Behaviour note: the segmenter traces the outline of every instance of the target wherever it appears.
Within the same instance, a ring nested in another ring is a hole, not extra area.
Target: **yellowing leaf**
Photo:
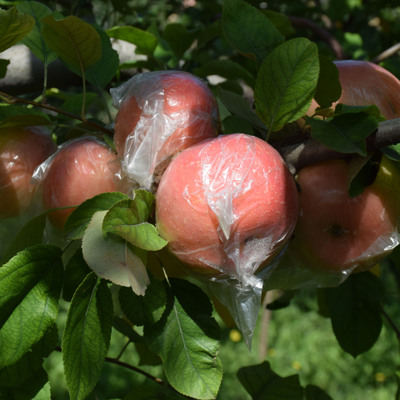
[[[135,294],[140,295],[144,295],[147,287],[150,282],[145,265],[141,259],[132,250],[128,243],[124,241],[110,237],[106,239],[103,235],[102,230],[102,225],[104,217],[107,211],[100,211],[95,213],[84,234],[82,243],[83,257],[91,269],[99,276],[121,286],[131,287]]]

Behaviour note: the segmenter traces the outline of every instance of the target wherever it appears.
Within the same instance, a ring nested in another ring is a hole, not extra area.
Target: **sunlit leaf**
[[[256,110],[261,119],[263,120],[270,132],[276,131],[284,127],[285,124],[292,122],[301,117],[307,110],[314,95],[318,80],[319,66],[319,62],[317,46],[306,38],[296,38],[287,41],[275,48],[266,58],[263,62],[259,70],[254,93]]]
[[[112,192],[110,193],[103,193],[95,196],[81,203],[70,215],[65,224],[64,230],[70,239],[78,239],[82,238],[83,234],[91,219],[96,212],[108,210],[111,206],[124,199],[128,199],[127,195],[117,192]]]

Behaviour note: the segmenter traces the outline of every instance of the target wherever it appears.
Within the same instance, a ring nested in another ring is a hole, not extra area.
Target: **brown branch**
[[[293,172],[302,168],[308,165],[331,159],[344,158],[348,157],[349,155],[332,150],[327,147],[315,139],[309,138],[300,143],[294,143],[277,149]],[[381,122],[377,130],[372,134],[368,140],[368,145],[370,149],[377,149],[392,145],[400,142],[400,118]]]
[[[343,47],[341,45],[328,31],[309,19],[303,17],[293,16],[287,16],[293,25],[307,29],[311,30],[316,36],[320,38],[327,43],[332,50],[335,55],[335,57],[339,60],[345,59],[346,57]]]

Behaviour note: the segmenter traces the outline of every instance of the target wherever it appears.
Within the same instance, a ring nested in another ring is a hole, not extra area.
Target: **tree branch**
[[[377,56],[371,61],[374,63],[378,63],[394,55],[399,52],[400,52],[400,43],[397,43],[384,51]]]
[[[331,159],[346,158],[349,154],[340,153],[330,149],[315,139],[309,138],[302,142],[283,146],[277,149],[293,172],[309,165]],[[381,122],[378,128],[370,137],[368,141],[368,145],[370,149],[377,149],[392,145],[400,142],[400,118]]]
[[[335,57],[339,60],[345,59],[346,57],[344,50],[341,45],[328,31],[309,19],[303,17],[293,16],[288,16],[289,20],[291,21],[293,25],[311,30],[316,36],[320,38],[327,43],[332,50],[335,55]]]

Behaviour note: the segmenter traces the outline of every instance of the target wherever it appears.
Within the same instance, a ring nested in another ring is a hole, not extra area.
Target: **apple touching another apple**
[[[339,73],[339,79],[342,89],[341,97],[333,104],[335,106],[340,103],[352,106],[361,106],[376,105],[380,110],[382,115],[388,120],[400,117],[400,82],[398,78],[389,71],[382,67],[369,61],[355,60],[340,60],[334,61]],[[307,114],[312,116],[319,104],[313,99]]]
[[[115,172],[115,165],[117,157],[105,144],[91,137],[82,137],[62,144],[52,158],[43,166],[42,193],[43,208],[48,211],[57,208],[65,208],[58,210],[50,211],[48,217],[53,226],[58,230],[62,230],[67,219],[74,209],[84,201],[98,194],[106,192],[112,192],[117,190],[117,180]]]
[[[27,211],[32,202],[37,186],[32,180],[32,176],[37,166],[46,160],[57,148],[50,135],[41,127],[11,127],[0,129],[0,218],[8,218],[17,216]]]
[[[232,276],[240,279],[252,276],[260,267],[271,263],[289,239],[297,221],[299,209],[297,189],[293,178],[279,153],[270,145],[263,140],[256,137],[243,134],[229,134],[206,140],[183,151],[174,158],[162,176],[156,194],[156,216],[157,226],[161,236],[169,242],[168,247],[193,273],[205,276]]]
[[[396,192],[400,179],[400,172],[392,160],[382,157],[376,178],[373,183],[365,187],[362,193],[353,197],[349,196],[349,165],[347,160],[331,160],[305,167],[299,171],[297,178],[300,188],[300,215],[294,231],[294,236],[287,250],[288,255],[283,257],[281,265],[277,268],[277,272],[292,273],[293,278],[292,282],[286,277],[286,284],[282,285],[282,279],[279,286],[291,285],[294,287],[298,284],[337,285],[351,273],[367,270],[372,267],[388,254],[399,244],[400,238],[398,229],[400,218],[400,193]],[[285,272],[285,262],[288,266]],[[297,271],[294,265],[298,266]]]
[[[207,138],[214,137],[218,134],[219,118],[216,99],[206,83],[191,73],[179,71],[155,71],[137,74],[119,87],[111,90],[114,105],[118,110],[115,121],[114,140],[117,152],[122,161],[123,170],[129,179],[135,181],[141,188],[150,189],[157,178],[165,169],[171,157],[186,148]]]

